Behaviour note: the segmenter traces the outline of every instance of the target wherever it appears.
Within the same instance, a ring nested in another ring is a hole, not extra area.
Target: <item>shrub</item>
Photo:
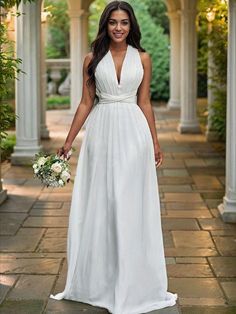
[[[47,109],[51,110],[52,109],[69,109],[70,107],[70,97],[68,96],[52,96],[48,98],[47,99]]]
[[[7,137],[2,140],[1,161],[8,159],[13,152],[14,147],[16,143],[16,139],[15,135],[8,135]]]

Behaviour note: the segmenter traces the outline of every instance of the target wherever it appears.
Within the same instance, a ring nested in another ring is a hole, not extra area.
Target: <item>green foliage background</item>
[[[164,30],[162,26],[155,24],[150,15],[148,11],[148,6],[142,1],[132,0],[128,0],[134,9],[141,29],[142,37],[141,43],[145,50],[151,55],[152,59],[152,74],[151,91],[151,95],[152,99],[163,99],[167,100],[169,97],[169,35],[164,34]]]
[[[46,54],[47,58],[65,58],[69,57],[70,52],[69,47],[70,49],[69,23],[68,8],[67,1],[63,0],[56,1],[54,0],[45,0],[44,5],[45,10],[51,13],[51,17],[48,20],[48,39],[46,49]]]
[[[20,59],[14,58],[14,51],[12,43],[7,37],[7,29],[5,24],[1,22],[0,27],[0,47],[5,49],[0,49],[0,70],[1,68],[0,75],[0,149],[1,151],[2,141],[7,135],[6,131],[14,125],[15,119],[16,117],[14,113],[14,110],[8,101],[9,96],[9,92],[12,90],[9,88],[14,81],[16,76],[16,73],[20,71],[19,68],[21,61]]]
[[[226,102],[227,66],[227,39],[228,33],[227,18],[228,20],[227,2],[219,0],[199,0],[198,6],[199,12],[199,34],[200,42],[198,54],[198,68],[200,73],[207,76],[207,68],[208,52],[210,52],[212,56],[214,65],[214,74],[212,78],[213,82],[211,88],[213,89],[215,100],[211,106],[213,110],[212,121],[212,129],[217,131],[219,137],[223,140],[225,140],[226,134]],[[206,16],[207,10],[215,10],[215,18],[212,23],[212,31],[208,33],[208,22]],[[211,40],[211,49],[208,48],[208,41]]]

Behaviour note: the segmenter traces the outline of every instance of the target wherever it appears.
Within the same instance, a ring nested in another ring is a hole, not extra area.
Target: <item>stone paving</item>
[[[224,192],[224,157],[220,151],[221,145],[207,143],[203,135],[181,135],[176,131],[179,111],[168,111],[163,107],[155,109],[158,133],[162,148],[165,153],[165,162],[158,172],[158,178],[162,203],[162,223],[170,291],[178,293],[179,297],[177,306],[151,312],[158,314],[231,314],[236,313],[236,225],[222,222],[216,206],[221,203]],[[66,267],[66,236],[72,184],[62,189],[43,188],[37,180],[33,178],[31,167],[17,167],[3,164],[4,186],[8,191],[8,200],[0,207],[1,227],[0,231],[1,237],[0,245],[1,257],[1,298],[0,313],[28,314],[47,313],[107,313],[105,309],[93,307],[83,303],[64,301],[55,301],[48,298],[49,294],[62,291],[65,283]],[[46,113],[52,140],[43,142],[45,150],[53,152],[62,144],[72,117],[67,111],[53,111]],[[81,130],[75,144],[77,149],[71,160],[74,172],[83,134]]]

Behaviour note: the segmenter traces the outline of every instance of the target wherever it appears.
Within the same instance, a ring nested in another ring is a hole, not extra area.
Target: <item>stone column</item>
[[[46,20],[47,16],[43,16],[42,18],[41,29],[41,123],[40,130],[41,138],[45,139],[49,139],[49,131],[46,124],[46,98],[47,78],[46,64],[45,55],[45,46],[46,34],[47,22]]]
[[[40,57],[41,23],[40,19],[41,5],[41,1],[38,1],[30,3],[25,3],[22,1],[19,7],[21,14],[16,20],[17,25],[16,26],[16,53],[17,57],[22,59],[21,69],[26,73],[20,73],[16,82],[16,112],[19,118],[16,121],[16,146],[14,147],[14,151],[11,157],[12,164],[25,164],[31,162],[33,156],[41,149],[40,142],[40,107],[41,103],[40,94]]]
[[[180,11],[178,10],[179,11],[174,11],[168,12],[168,15],[170,23],[170,98],[168,103],[168,107],[169,109],[180,108]]]
[[[71,101],[71,106],[70,110],[72,114],[75,113],[81,99],[82,93],[82,82],[83,84],[82,75],[83,52],[82,45],[83,40],[82,23],[82,19],[81,17],[84,11],[80,9],[76,10],[71,7],[69,11],[70,21],[70,49],[71,71],[71,95],[70,93]]]
[[[197,0],[181,0],[181,115],[179,127],[179,131],[182,133],[199,133],[200,131],[199,123],[197,117],[196,111],[197,93],[197,44],[196,21],[196,12]]]
[[[90,13],[88,11],[84,11],[81,17],[82,19],[82,55],[84,60],[85,55],[89,52],[88,37],[88,20]]]
[[[229,0],[228,4],[229,8],[228,35],[228,63],[227,86],[227,124],[226,147],[226,189],[225,196],[223,202],[219,207],[222,218],[225,222],[236,222],[236,122],[236,91],[235,87],[236,77],[236,0]]]

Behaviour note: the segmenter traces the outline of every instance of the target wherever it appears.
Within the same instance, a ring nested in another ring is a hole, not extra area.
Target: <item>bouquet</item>
[[[62,187],[66,185],[70,180],[70,168],[67,160],[70,155],[71,155],[71,151],[70,150],[65,159],[63,156],[59,156],[56,154],[50,154],[52,155],[42,153],[42,152],[35,155],[34,162],[32,166],[34,171],[35,177],[36,177],[41,180],[42,183],[48,187]]]

